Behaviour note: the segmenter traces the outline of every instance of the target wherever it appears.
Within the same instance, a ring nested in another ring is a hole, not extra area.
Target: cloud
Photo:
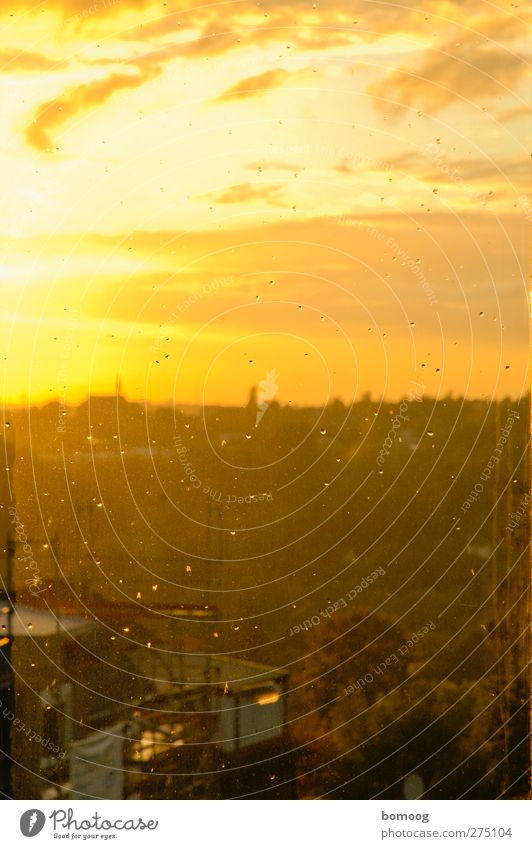
[[[281,86],[292,76],[297,76],[284,69],[276,69],[264,72],[260,74],[245,78],[240,81],[223,92],[211,102],[215,102],[244,99],[258,95],[263,94],[267,91]]]
[[[421,173],[420,177],[427,182],[433,183],[437,182],[453,182],[453,175],[457,175],[458,179],[470,182],[502,181],[516,179],[529,183],[531,174],[529,156],[510,159],[499,158],[496,162],[489,159],[461,160],[445,160],[445,171],[436,169]]]
[[[173,11],[149,21],[143,21],[120,34],[124,40],[136,40],[143,43],[168,38],[176,33],[193,32],[201,36],[190,43],[191,50],[205,38],[215,38],[217,52],[232,47],[280,42],[288,45],[320,50],[329,47],[340,46],[360,37],[353,27],[351,20],[352,9],[347,0],[322,4],[320,10],[313,11],[313,21],[302,24],[302,14],[309,11],[307,0],[294,3],[285,3],[271,0],[254,9],[243,3],[225,4],[200,4],[196,8],[185,1],[174,4]],[[388,12],[388,19],[393,16]]]
[[[507,123],[514,120],[524,118],[530,119],[531,107],[528,105],[524,105],[510,108],[502,111],[499,114],[495,115],[496,120],[502,123]]]
[[[26,140],[28,144],[42,151],[48,150],[52,144],[49,132],[84,110],[105,103],[117,90],[137,88],[161,72],[156,66],[152,66],[143,72],[136,74],[126,74],[114,73],[100,80],[78,86],[68,90],[60,97],[47,102],[38,107],[33,121],[26,129]]]
[[[411,10],[395,7],[377,11],[364,0],[328,0],[311,9],[307,0],[296,0],[290,3],[277,0],[266,0],[256,6],[242,2],[191,5],[187,0],[169,0],[166,14],[160,16],[160,6],[154,4],[153,11],[157,11],[152,20],[147,20],[147,15],[139,16],[139,22],[124,28],[115,36],[124,41],[135,41],[144,46],[173,38],[178,34],[181,39],[190,36],[189,41],[182,41],[183,55],[199,58],[219,55],[235,49],[254,48],[263,45],[277,44],[291,55],[298,49],[305,51],[320,51],[349,45],[355,42],[371,42],[401,30],[403,24],[412,19],[414,14]],[[119,0],[125,10],[128,4],[123,0]]]
[[[91,16],[98,15],[109,15],[130,10],[141,10],[154,4],[152,0],[45,0],[45,2],[32,2],[32,0],[10,0],[9,4],[2,4],[0,11],[0,16],[12,15],[17,12],[24,13],[40,14],[51,12],[63,19],[86,19]]]
[[[247,183],[230,186],[218,194],[211,194],[200,196],[204,199],[223,204],[242,203],[257,200],[265,200],[270,203],[276,205],[284,205],[280,196],[282,190],[282,186],[277,184],[261,185],[257,187]]]
[[[458,43],[453,40],[434,50],[426,51],[421,62],[412,68],[400,68],[391,72],[383,79],[370,86],[369,93],[378,98],[380,109],[397,111],[402,107],[412,107],[431,113],[441,110],[455,103],[463,104],[468,101],[495,99],[508,95],[513,87],[524,77],[529,66],[521,55],[494,44],[479,43],[479,36],[475,35]]]
[[[417,180],[420,186],[424,184],[436,192],[440,189],[456,186],[459,191],[477,199],[494,195],[498,201],[511,197],[515,191],[525,192],[529,190],[531,183],[530,158],[526,155],[510,158],[500,158],[496,160],[475,158],[453,159],[447,158],[444,148],[433,144],[417,152],[408,152],[386,160],[357,159],[344,158],[331,169],[346,176],[374,174],[395,181],[400,179]]]
[[[339,173],[347,175],[351,175],[356,173],[357,169],[352,166],[348,157],[344,157],[340,162],[333,166],[333,170]]]
[[[265,161],[263,162],[255,162],[249,163],[244,166],[246,170],[258,171],[262,172],[267,170],[297,172],[304,170],[303,166],[297,164],[278,161]]]
[[[370,172],[389,175],[393,168],[392,162],[388,160],[364,158],[343,157],[339,162],[332,166],[332,170],[343,175],[352,176],[352,175],[367,174]],[[393,161],[397,162],[400,158],[396,156]],[[406,154],[405,158],[409,158],[412,154]]]
[[[129,59],[121,63],[121,67],[132,70],[115,72],[101,79],[68,89],[57,98],[46,102],[37,108],[32,122],[26,129],[26,142],[40,151],[49,150],[52,144],[50,131],[63,124],[81,111],[103,104],[117,91],[137,88],[161,74],[165,63],[182,56],[188,56],[190,45],[178,43],[165,45]],[[206,38],[198,49],[208,52],[212,49],[212,41]],[[109,64],[105,59],[100,64]]]
[[[130,68],[127,72],[115,72],[100,80],[93,81],[67,90],[60,96],[39,106],[32,122],[26,129],[26,142],[40,151],[48,150],[52,143],[49,131],[59,126],[83,110],[103,104],[117,91],[138,88],[161,74],[165,63],[182,54],[187,45],[169,44],[130,59],[122,63],[121,67]]]
[[[21,71],[36,71],[57,70],[63,67],[64,63],[53,60],[39,53],[15,49],[0,50],[0,72],[4,74]]]

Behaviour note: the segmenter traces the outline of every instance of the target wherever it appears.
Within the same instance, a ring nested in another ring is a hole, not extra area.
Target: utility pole
[[[14,674],[12,664],[12,647],[14,639],[12,621],[14,611],[15,597],[13,586],[13,572],[14,540],[8,531],[6,546],[6,579],[5,590],[0,590],[0,610],[6,622],[5,629],[0,632],[0,703],[2,710],[0,717],[0,797],[13,799],[11,745],[11,738],[12,724],[15,712]]]
[[[525,646],[526,654],[526,662],[528,665],[528,695],[530,700],[529,705],[532,710],[532,664],[530,663],[532,648],[532,638],[530,624],[532,620],[532,593],[531,589],[532,585],[532,547],[529,539],[528,546],[528,578],[526,612],[526,627],[527,638]],[[531,403],[529,411],[528,443],[525,455],[526,460],[525,471],[525,479],[529,495],[532,490],[532,400],[532,395],[529,395]],[[532,800],[532,716],[529,726],[529,738],[530,742],[529,759],[529,795]],[[528,530],[532,527],[532,500],[529,505],[528,518],[529,523]]]
[[[207,567],[206,584],[206,602],[208,609],[209,633],[207,644],[207,653],[204,677],[206,682],[209,702],[212,694],[211,686],[213,674],[213,661],[212,657],[214,646],[214,636],[213,629],[216,625],[217,607],[214,599],[218,588],[218,574],[223,557],[222,538],[222,513],[219,503],[213,503],[210,496],[207,503],[206,551],[207,555],[206,562]]]

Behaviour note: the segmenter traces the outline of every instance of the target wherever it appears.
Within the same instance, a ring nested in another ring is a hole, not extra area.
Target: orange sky
[[[478,2],[426,2],[416,6],[354,0],[322,3],[228,2],[201,4],[131,0],[49,0],[36,5],[17,0],[0,9],[1,158],[3,201],[0,211],[0,314],[5,396],[9,402],[59,397],[73,402],[91,392],[113,391],[118,372],[127,397],[160,401],[245,403],[251,386],[277,370],[280,402],[322,403],[337,395],[347,400],[366,392],[392,398],[408,393],[412,379],[423,382],[429,395],[518,396],[528,391],[529,334],[530,164],[531,121],[526,103],[530,6]]]

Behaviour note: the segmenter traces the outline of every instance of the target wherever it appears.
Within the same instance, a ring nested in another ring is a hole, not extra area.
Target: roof
[[[79,633],[96,627],[93,621],[71,616],[57,616],[48,609],[38,608],[23,605],[15,604],[11,621],[12,633],[15,638],[26,637],[36,638],[52,636],[59,634],[67,639],[70,634]],[[2,633],[6,635],[3,625],[7,627],[8,615],[5,611],[6,607],[0,607],[0,628]]]

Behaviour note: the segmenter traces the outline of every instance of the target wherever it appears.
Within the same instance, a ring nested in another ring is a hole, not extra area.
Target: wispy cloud
[[[499,158],[496,162],[488,159],[482,160],[477,159],[471,160],[452,160],[446,161],[446,170],[436,169],[421,172],[420,178],[430,183],[437,181],[442,182],[453,182],[453,175],[458,174],[460,178],[472,182],[479,182],[488,184],[492,181],[518,180],[523,187],[529,186],[531,177],[530,161],[528,157],[523,156],[510,159]]]
[[[218,203],[223,204],[244,203],[256,200],[262,200],[274,205],[284,205],[281,195],[283,187],[278,184],[268,184],[256,186],[248,183],[233,185],[218,193],[203,195],[202,198]]]
[[[260,74],[245,78],[227,89],[218,96],[211,102],[218,102],[232,100],[239,100],[248,98],[263,94],[273,89],[281,86],[289,79],[298,75],[298,73],[292,73],[285,69],[277,69],[264,72]]]
[[[504,123],[519,119],[525,118],[530,119],[531,109],[530,105],[525,105],[513,107],[502,111],[495,116],[499,122]]]
[[[286,172],[284,171],[295,173],[304,170],[304,167],[298,164],[287,162],[270,160],[266,160],[262,162],[254,162],[248,163],[244,166],[246,170],[257,171],[261,172],[266,171],[273,171]]]
[[[123,70],[116,71],[102,79],[93,81],[68,89],[58,97],[46,102],[38,107],[31,123],[26,130],[26,142],[40,151],[48,150],[52,147],[51,131],[85,110],[103,104],[117,91],[138,88],[161,74],[168,62],[180,57],[189,57],[191,43],[172,43],[151,50],[118,63]],[[204,39],[194,43],[194,51],[210,53],[214,48],[212,39]],[[103,66],[109,65],[109,60],[103,59],[99,64]]]
[[[370,86],[369,92],[378,99],[381,109],[397,111],[402,107],[411,107],[433,113],[456,103],[467,105],[468,101],[493,100],[506,96],[525,76],[529,67],[524,57],[497,44],[483,42],[479,47],[479,37],[476,33],[458,43],[454,40],[441,45],[439,49],[426,51],[419,63],[411,67],[398,68]]]
[[[28,144],[39,150],[44,151],[50,149],[52,142],[50,131],[58,127],[82,111],[105,103],[116,91],[137,88],[160,73],[160,69],[156,66],[152,66],[137,74],[125,73],[114,73],[102,79],[78,86],[68,90],[58,98],[49,101],[38,107],[33,120],[26,130],[26,140]]]
[[[9,74],[14,72],[27,71],[31,72],[35,71],[58,70],[64,67],[64,63],[49,58],[43,54],[29,51],[14,49],[5,49],[0,51],[0,73],[5,74]]]

